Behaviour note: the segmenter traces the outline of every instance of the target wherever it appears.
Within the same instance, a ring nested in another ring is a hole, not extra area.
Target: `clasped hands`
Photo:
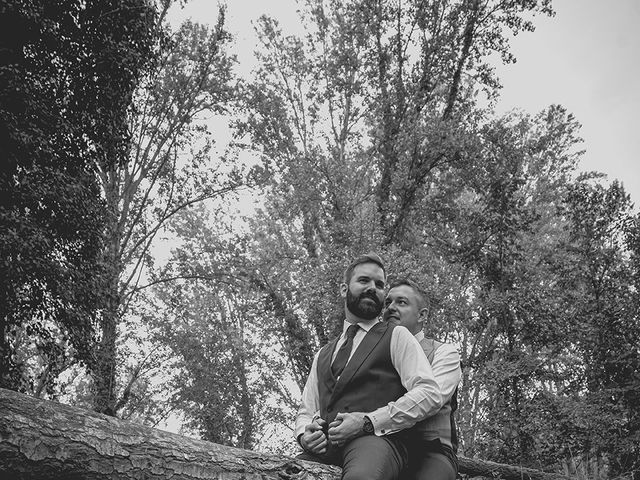
[[[307,425],[304,432],[300,438],[301,446],[307,451],[314,454],[322,454],[326,453],[329,446],[338,447],[342,447],[346,442],[363,435],[364,415],[366,413],[356,412],[350,413],[339,413],[329,425],[323,418],[316,418],[312,423]]]

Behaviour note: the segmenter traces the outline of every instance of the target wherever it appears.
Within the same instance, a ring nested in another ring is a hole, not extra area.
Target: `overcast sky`
[[[581,131],[586,151],[580,167],[584,170],[595,170],[607,174],[610,180],[616,178],[623,182],[638,210],[640,201],[640,0],[554,0],[555,17],[537,17],[535,32],[518,35],[512,42],[512,50],[518,59],[517,63],[499,68],[499,75],[503,84],[499,112],[516,107],[534,114],[553,102],[565,106],[583,126]]]
[[[639,129],[640,97],[640,0],[554,0],[555,17],[535,17],[536,31],[523,33],[512,39],[512,51],[517,58],[517,64],[497,67],[503,86],[498,112],[502,112],[515,108],[534,114],[551,104],[562,104],[584,125],[581,132],[586,152],[581,163],[581,170],[595,170],[622,181],[638,207],[640,203],[640,133]],[[286,31],[299,29],[295,0],[228,0],[228,28],[235,34],[240,62],[245,68],[249,67],[256,41],[251,22],[265,12],[278,19]],[[193,16],[196,21],[214,23],[217,15],[214,0],[191,0],[186,9],[177,16],[183,18]]]

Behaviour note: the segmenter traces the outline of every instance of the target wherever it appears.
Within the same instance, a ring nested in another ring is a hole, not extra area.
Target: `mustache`
[[[383,303],[382,302],[376,294],[375,292],[365,292],[360,295],[360,299],[367,298],[368,298],[374,301],[377,305],[381,305]]]

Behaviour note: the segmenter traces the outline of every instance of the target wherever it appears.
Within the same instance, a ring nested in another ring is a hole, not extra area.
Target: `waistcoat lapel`
[[[331,372],[331,363],[333,355],[337,342],[340,337],[337,337],[326,345],[321,351],[318,358],[318,362],[317,366],[318,370],[318,378],[322,379],[327,388],[332,391],[336,382]]]

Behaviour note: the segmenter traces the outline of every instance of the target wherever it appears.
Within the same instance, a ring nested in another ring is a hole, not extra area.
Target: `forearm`
[[[314,359],[310,373],[302,393],[301,402],[296,416],[294,428],[294,434],[297,439],[305,431],[305,427],[313,422],[318,413],[319,407],[319,397],[318,393],[316,368],[317,364],[317,354]]]
[[[436,413],[443,405],[442,399],[437,384],[433,378],[431,380],[414,388],[395,402],[392,402],[366,415],[371,419],[374,429],[375,435],[388,435],[411,427],[423,419]]]
[[[393,332],[391,342],[391,360],[400,377],[401,382],[407,392],[397,400],[379,408],[369,415],[374,426],[376,435],[387,435],[411,427],[421,420],[437,412],[443,405],[442,395],[432,369],[420,345],[409,331],[403,327],[396,327]]]

